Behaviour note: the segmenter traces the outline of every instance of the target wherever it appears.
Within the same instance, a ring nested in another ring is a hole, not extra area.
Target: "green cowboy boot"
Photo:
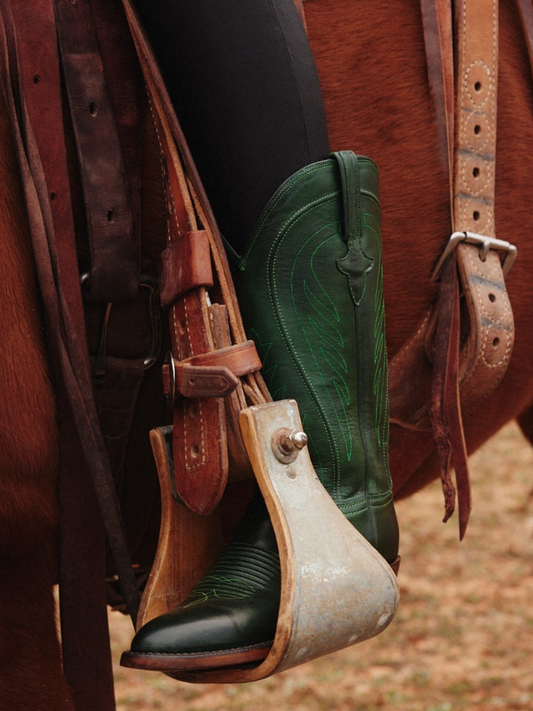
[[[375,163],[350,152],[341,152],[328,159],[301,169],[284,183],[266,206],[242,258],[231,251],[235,262],[234,278],[245,327],[256,343],[263,365],[263,375],[274,399],[294,398],[298,404],[315,472],[344,515],[392,565],[398,554],[398,528],[393,504],[387,452],[388,434],[387,372],[380,231],[379,178]],[[264,503],[256,495],[231,541],[207,575],[178,608],[149,622],[139,631],[123,661],[126,665],[172,670],[226,665],[265,658],[274,636],[280,595],[280,573],[276,542]]]

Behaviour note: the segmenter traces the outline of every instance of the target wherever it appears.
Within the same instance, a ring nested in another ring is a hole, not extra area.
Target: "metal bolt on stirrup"
[[[305,432],[296,430],[290,430],[284,428],[279,430],[274,434],[272,442],[272,448],[277,459],[281,462],[287,464],[295,460],[301,450],[305,448],[308,443],[308,437]]]

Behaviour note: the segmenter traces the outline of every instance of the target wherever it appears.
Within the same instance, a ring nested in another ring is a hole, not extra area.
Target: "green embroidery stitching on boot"
[[[338,238],[338,222],[324,226],[304,241],[294,259],[290,274],[289,286],[294,310],[308,348],[311,354],[328,399],[335,415],[344,444],[344,449],[348,462],[351,458],[353,444],[347,409],[350,403],[350,393],[345,377],[348,370],[346,360],[335,344],[337,343],[344,347],[344,340],[336,323],[340,323],[340,312],[319,278],[314,262],[320,250],[332,240]],[[305,315],[301,314],[296,294],[300,292],[299,284],[303,284],[303,291],[311,308],[322,320],[320,324],[308,314],[307,319],[309,326],[322,343],[314,347],[317,339],[310,336],[305,324]],[[310,254],[309,266],[314,282],[305,277],[295,277],[299,257],[310,248],[317,239],[321,239]],[[315,401],[331,437],[335,441],[335,429],[328,420],[319,395],[315,390]],[[336,397],[334,397],[324,373],[324,366],[321,360],[339,377],[332,382]],[[324,238],[320,237],[321,232],[335,227],[337,231]],[[338,464],[335,462],[336,474],[338,476]],[[322,359],[318,359],[318,353],[322,354]]]
[[[190,594],[187,600],[183,605],[184,609],[196,606],[213,598],[222,599],[245,599],[258,590],[267,588],[274,578],[280,578],[279,556],[275,552],[244,543],[232,542],[224,549],[223,553],[210,570],[202,579]]]

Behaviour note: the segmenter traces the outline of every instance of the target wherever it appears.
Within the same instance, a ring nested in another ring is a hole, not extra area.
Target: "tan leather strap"
[[[458,27],[459,59],[458,74],[461,78],[457,89],[458,97],[454,192],[454,230],[478,233],[490,237],[495,237],[494,198],[495,194],[496,128],[498,53],[498,0],[458,0],[456,10]],[[485,255],[477,246],[461,243],[457,248],[458,267],[471,321],[470,337],[465,348],[461,377],[461,385],[465,411],[471,409],[475,403],[484,398],[497,387],[507,368],[514,340],[514,324],[499,255],[491,249]]]
[[[454,508],[447,468],[451,460],[456,472],[460,494],[460,533],[464,535],[470,507],[470,493],[461,411],[467,414],[497,387],[506,370],[511,353],[514,334],[512,314],[498,253],[481,245],[461,243],[452,258],[457,264],[462,290],[469,313],[470,329],[460,355],[460,366],[453,365],[461,327],[451,305],[459,298],[453,269],[442,270],[438,310],[427,315],[414,336],[391,362],[391,468],[395,474],[396,484],[399,488],[432,452],[431,444],[424,435],[429,425],[428,388],[432,380],[432,419],[446,495],[446,519]],[[443,155],[453,170],[452,226],[455,231],[481,233],[488,238],[494,238],[494,207],[498,39],[498,0],[455,0],[457,76],[457,102],[454,117],[449,109],[453,103],[453,52],[449,44],[450,8],[443,0],[421,0],[427,51],[429,84],[435,100],[444,99],[444,105],[437,106],[441,136],[447,137]],[[451,395],[457,388],[456,380],[460,382],[460,400]],[[436,329],[438,335],[434,349],[431,341]],[[455,144],[449,142],[455,133]]]

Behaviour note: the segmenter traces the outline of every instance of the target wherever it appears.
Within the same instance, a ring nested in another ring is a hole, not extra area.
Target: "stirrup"
[[[166,672],[173,678],[189,682],[238,683],[255,681],[373,637],[385,629],[392,620],[398,605],[399,593],[395,577],[389,564],[344,517],[318,479],[306,448],[302,450],[287,448],[287,434],[301,431],[302,427],[296,401],[285,400],[252,407],[242,411],[240,418],[245,444],[275,530],[281,562],[281,601],[275,637],[270,653],[262,663],[252,668],[226,668],[193,672]]]

